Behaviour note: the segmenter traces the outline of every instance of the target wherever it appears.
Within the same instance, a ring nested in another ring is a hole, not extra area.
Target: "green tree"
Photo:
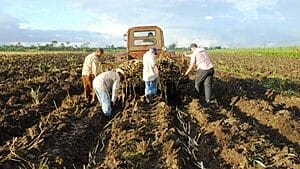
[[[171,50],[175,50],[175,49],[177,45],[176,43],[171,43],[173,44],[170,44],[168,48]]]
[[[52,47],[55,46],[58,42],[59,41],[53,40],[51,41]]]

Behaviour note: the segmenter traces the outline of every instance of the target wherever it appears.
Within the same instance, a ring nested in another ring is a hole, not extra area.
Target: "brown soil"
[[[280,58],[280,66],[276,67],[273,58],[255,58],[243,56],[243,60],[237,56],[233,56],[238,62],[230,62],[230,56],[212,56],[216,69],[214,88],[214,102],[209,105],[204,103],[203,98],[198,97],[193,86],[193,78],[181,82],[176,93],[168,93],[168,100],[158,97],[149,103],[143,103],[142,92],[138,92],[133,96],[128,96],[124,102],[120,101],[113,111],[113,117],[108,119],[103,116],[99,103],[87,104],[82,97],[81,67],[85,55],[64,54],[60,55],[16,55],[0,57],[0,109],[0,145],[0,168],[40,168],[48,166],[50,168],[158,168],[300,168],[300,95],[287,96],[268,88],[262,84],[269,77],[267,73],[259,73],[253,76],[254,68],[259,72],[270,72],[274,69],[283,71],[277,76],[285,76],[289,81],[285,87],[289,87],[295,91],[299,88],[299,71],[298,67],[299,59]],[[107,70],[115,66],[111,63],[103,64],[103,70]],[[33,99],[31,91],[38,91],[37,101]],[[259,67],[255,66],[260,59],[267,65]],[[238,74],[236,69],[238,64],[245,69]],[[224,66],[230,67],[234,70],[227,72],[223,70]],[[286,71],[294,72],[289,75]]]

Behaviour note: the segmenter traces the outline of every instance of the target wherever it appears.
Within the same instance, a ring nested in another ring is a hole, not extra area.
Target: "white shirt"
[[[120,85],[120,78],[117,72],[113,71],[106,71],[108,72],[104,72],[95,77],[95,78],[93,81],[93,88],[97,88],[101,90],[105,91],[110,94],[112,94],[111,102],[115,102],[118,94],[118,92]]]
[[[155,80],[157,76],[154,70],[155,61],[154,59],[154,55],[151,51],[147,51],[143,56],[143,80],[146,81],[151,81]]]
[[[100,62],[99,62],[98,58],[95,53],[91,53],[93,54],[89,54],[85,59],[83,65],[82,71],[82,75],[88,75],[88,76],[92,74],[95,74],[93,75],[97,76],[97,69],[99,65]]]
[[[203,70],[207,70],[213,68],[213,65],[207,53],[204,48],[200,47],[201,48],[196,48],[192,54],[191,57],[190,64],[196,64],[197,68],[197,70],[199,69]]]

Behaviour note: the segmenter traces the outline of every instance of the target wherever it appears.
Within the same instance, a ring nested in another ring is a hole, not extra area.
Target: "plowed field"
[[[138,89],[134,95],[128,95],[113,108],[113,118],[104,118],[99,103],[88,104],[84,101],[81,74],[82,63],[86,54],[69,54],[1,54],[0,62],[0,168],[8,169],[15,168],[105,168],[109,169],[130,168],[145,169],[164,168],[168,169],[185,168],[286,168],[300,168],[300,59],[294,58],[280,58],[228,55],[213,55],[212,60],[215,66],[215,72],[213,90],[213,103],[205,104],[203,98],[197,96],[194,88],[193,73],[188,80],[181,81],[176,92],[169,90],[167,100],[160,96],[146,104],[143,99],[143,86],[135,85]],[[102,71],[111,69],[118,65],[107,58],[113,58],[106,53],[102,66]]]

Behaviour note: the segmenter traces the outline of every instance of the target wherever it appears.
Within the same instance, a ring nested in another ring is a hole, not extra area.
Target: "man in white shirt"
[[[95,93],[93,92],[93,88],[92,84],[93,80],[97,75],[97,70],[99,66],[100,63],[98,59],[102,56],[104,52],[103,49],[98,48],[94,53],[88,55],[85,59],[83,64],[82,73],[82,78],[84,89],[84,95],[86,100],[90,103],[94,102],[95,97]]]
[[[120,87],[120,81],[124,80],[124,76],[125,74],[123,70],[118,68],[116,71],[107,71],[100,74],[93,80],[93,87],[97,96],[98,100],[101,104],[104,115],[108,117],[111,116],[111,112],[112,108],[111,107],[111,102],[114,106],[115,104],[117,99],[119,87]]]
[[[143,79],[145,82],[145,100],[146,98],[149,102],[149,98],[154,97],[156,96],[157,92],[157,85],[158,69],[155,62],[154,57],[156,54],[157,56],[157,50],[155,47],[151,47],[143,56]]]
[[[214,67],[207,53],[204,48],[200,47],[198,49],[197,44],[194,43],[190,45],[190,48],[193,52],[191,56],[190,65],[186,72],[185,73],[187,76],[192,69],[196,64],[197,70],[195,80],[195,87],[199,94],[199,96],[204,86],[205,99],[207,103],[210,103],[211,95],[211,88],[214,72]]]

